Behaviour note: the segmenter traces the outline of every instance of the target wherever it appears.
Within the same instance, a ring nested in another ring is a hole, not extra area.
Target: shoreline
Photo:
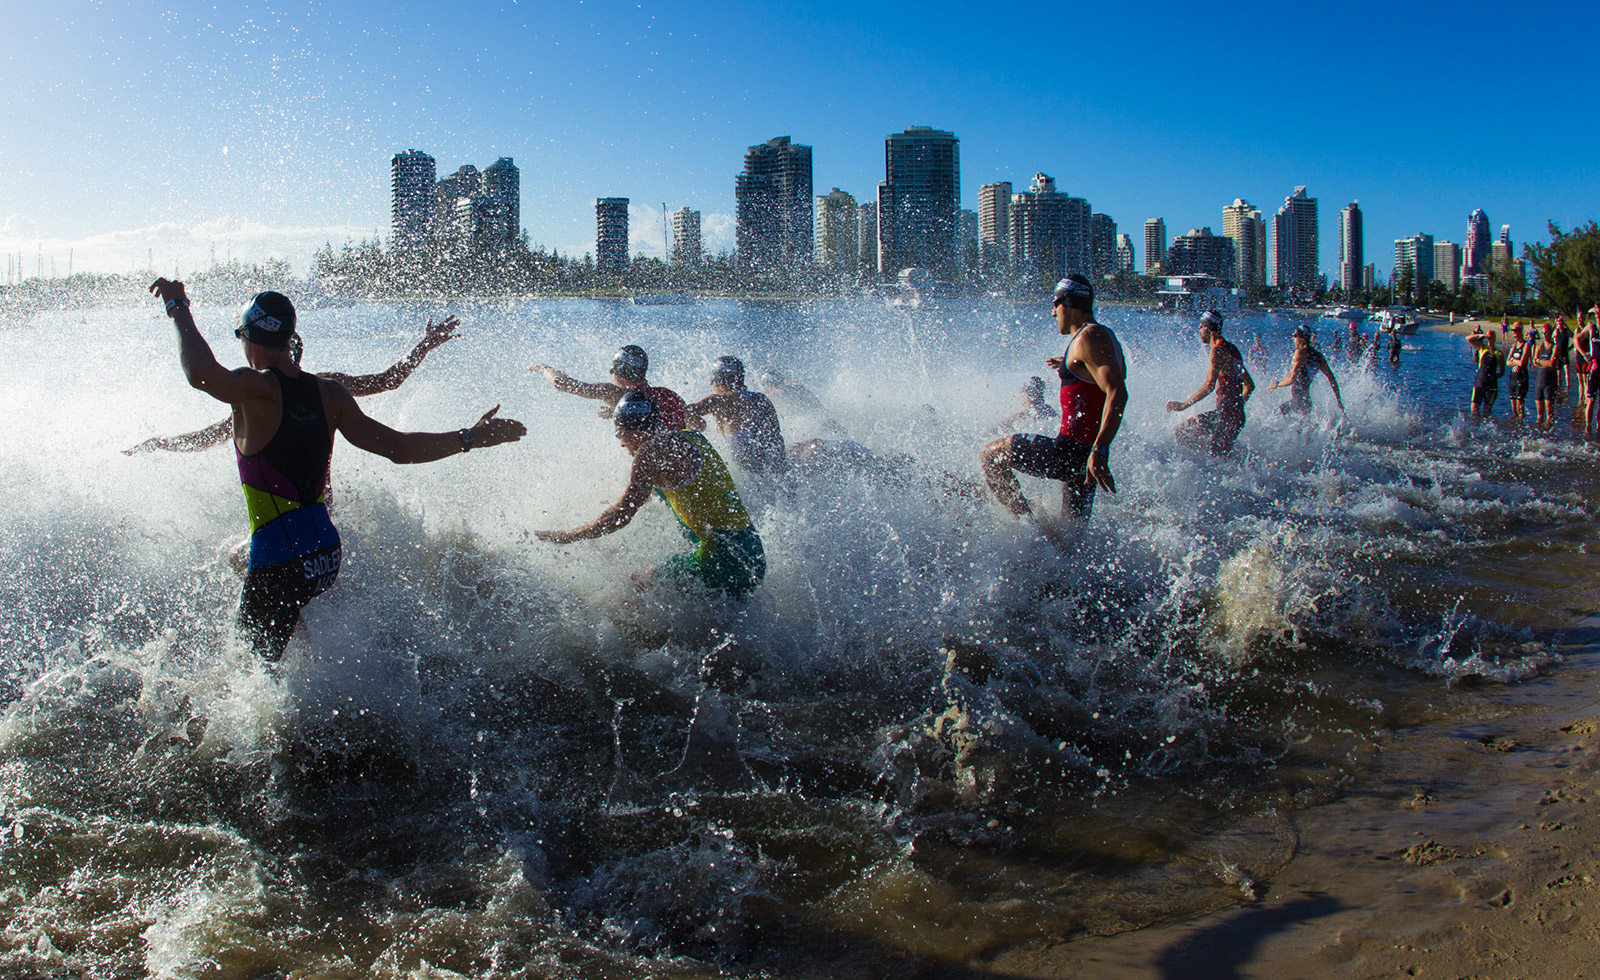
[[[1495,978],[1600,976],[1593,945],[1600,940],[1600,855],[1593,843],[1600,838],[1600,707],[1590,693],[1600,676],[1600,616],[1557,633],[1556,649],[1567,659],[1539,676],[1499,689],[1481,685],[1469,689],[1478,706],[1469,718],[1449,718],[1395,731],[1368,773],[1328,804],[1286,814],[1299,833],[1295,855],[1271,880],[1254,883],[1256,899],[1230,909],[1125,933],[1008,950],[984,965],[1000,975],[1035,978],[1229,978],[1429,976]]]

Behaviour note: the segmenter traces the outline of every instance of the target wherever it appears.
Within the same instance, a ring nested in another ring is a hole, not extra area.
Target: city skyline
[[[190,269],[209,253],[253,259],[275,251],[305,270],[304,255],[324,242],[389,236],[389,159],[413,146],[450,161],[515,159],[522,174],[521,224],[534,243],[575,256],[594,248],[593,200],[614,194],[632,199],[630,250],[660,257],[665,237],[658,202],[700,210],[707,252],[733,246],[733,183],[746,147],[782,132],[815,149],[815,188],[839,187],[863,204],[874,201],[885,136],[919,124],[954,133],[962,145],[958,207],[977,210],[981,186],[1007,180],[1020,189],[1039,171],[1129,229],[1157,215],[1174,231],[1218,225],[1218,209],[1237,199],[1274,202],[1301,184],[1325,203],[1317,270],[1338,281],[1334,207],[1360,200],[1368,255],[1386,259],[1387,242],[1422,231],[1458,240],[1465,215],[1481,207],[1522,242],[1544,240],[1547,219],[1569,227],[1594,216],[1595,198],[1583,166],[1600,139],[1580,131],[1556,153],[1530,149],[1526,136],[1497,137],[1493,127],[1443,136],[1419,133],[1413,116],[1388,105],[1380,71],[1353,78],[1330,58],[1293,94],[1253,88],[1250,113],[1173,98],[1164,88],[1196,49],[1231,50],[1241,26],[1273,36],[1334,31],[1316,13],[1234,4],[1205,15],[1160,3],[1145,16],[1088,10],[1073,20],[1104,68],[1160,65],[1147,82],[1128,70],[1061,75],[1057,58],[1022,54],[965,26],[957,8],[815,6],[804,10],[591,3],[465,5],[448,13],[354,2],[283,10],[255,1],[228,9],[181,1],[159,14],[81,5],[11,6],[0,12],[0,125],[23,135],[0,149],[0,250],[64,262],[76,250],[76,268],[126,271],[182,253]],[[1408,60],[1459,58],[1494,35],[1497,61],[1538,60],[1554,94],[1537,98],[1485,85],[1470,116],[1516,122],[1519,132],[1557,131],[1582,103],[1577,68],[1545,57],[1546,34],[1594,23],[1594,12],[1523,11],[1509,21],[1487,5],[1466,3],[1441,20],[1369,5],[1350,15],[1429,24],[1408,37]],[[1353,29],[1342,55],[1384,64],[1394,32]],[[799,84],[771,86],[765,67],[776,58]]]

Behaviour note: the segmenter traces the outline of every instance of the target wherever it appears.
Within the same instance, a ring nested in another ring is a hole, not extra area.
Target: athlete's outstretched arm
[[[173,319],[180,340],[180,362],[190,386],[230,405],[236,405],[247,398],[271,399],[276,392],[259,373],[245,369],[230,370],[222,366],[198,329],[192,317],[183,283],[159,278],[148,289],[166,303],[168,315]]]
[[[382,372],[375,374],[349,376],[333,372],[326,373],[319,376],[341,383],[355,398],[394,390],[404,383],[431,351],[457,336],[460,320],[451,314],[437,324],[430,318],[427,322],[423,337],[404,358]]]
[[[631,471],[630,480],[619,499],[593,520],[569,531],[543,530],[534,532],[539,539],[558,544],[565,544],[586,539],[597,538],[614,532],[628,525],[637,512],[650,497],[654,486],[641,469],[647,464],[636,458]]]
[[[541,373],[558,391],[606,402],[613,407],[628,391],[617,385],[605,382],[593,383],[582,382],[572,378],[564,372],[544,364],[537,364],[530,367],[529,371]]]
[[[174,452],[200,452],[211,448],[230,438],[233,433],[233,420],[230,416],[202,429],[172,437],[153,437],[122,452],[127,455],[131,455],[158,450]]]
[[[365,415],[347,390],[324,379],[322,385],[324,403],[329,406],[334,428],[356,447],[402,464],[430,462],[465,452],[470,448],[487,447],[520,440],[526,432],[525,426],[517,420],[497,418],[498,405],[488,411],[468,429],[438,433],[397,431]],[[462,435],[470,431],[470,442]]]
[[[1115,355],[1116,342],[1107,330],[1091,338],[1097,363],[1089,365],[1096,382],[1106,396],[1100,427],[1087,464],[1086,483],[1092,480],[1108,492],[1116,493],[1115,481],[1109,467],[1108,455],[1109,447],[1120,428],[1128,397],[1124,370]]]
[[[1325,361],[1320,366],[1320,370],[1325,376],[1332,390],[1333,394],[1342,414],[1345,412],[1337,381],[1331,370]]]
[[[1220,371],[1218,349],[1212,346],[1209,361],[1208,374],[1203,384],[1190,398],[1183,402],[1169,401],[1166,406],[1167,412],[1181,411],[1185,410],[1203,399],[1214,390],[1218,382]]]
[[[1288,371],[1284,377],[1270,386],[1268,390],[1273,390],[1290,385],[1296,375],[1302,368],[1309,355],[1297,349],[1293,357]]]

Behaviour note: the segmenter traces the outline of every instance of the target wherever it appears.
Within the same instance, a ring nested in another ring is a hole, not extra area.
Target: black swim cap
[[[741,390],[745,384],[744,366],[737,357],[726,355],[718,359],[711,375],[711,383]]]
[[[652,431],[660,427],[660,419],[656,404],[646,395],[639,392],[628,392],[615,406],[612,416],[616,429],[620,431]]]
[[[1054,304],[1065,304],[1070,308],[1091,312],[1094,298],[1094,289],[1089,280],[1081,274],[1073,273],[1060,280],[1053,291]]]
[[[1224,322],[1221,314],[1214,310],[1208,310],[1200,317],[1199,326],[1210,326],[1217,329],[1221,328]]]
[[[236,336],[262,346],[281,348],[288,347],[296,326],[296,314],[292,302],[283,294],[273,291],[264,291],[255,295],[242,309]]]
[[[611,375],[642,384],[645,380],[648,369],[648,358],[645,351],[637,345],[626,345],[617,352],[611,363]]]
[[[1305,325],[1297,325],[1293,331],[1293,337],[1303,337],[1309,341],[1311,338],[1311,332]]]

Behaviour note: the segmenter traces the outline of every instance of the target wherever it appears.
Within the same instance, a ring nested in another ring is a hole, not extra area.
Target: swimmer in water
[[[1281,414],[1295,413],[1308,414],[1312,408],[1309,393],[1313,371],[1319,371],[1326,377],[1341,412],[1345,411],[1336,379],[1322,354],[1311,343],[1311,333],[1304,325],[1295,327],[1293,334],[1295,352],[1288,372],[1285,377],[1269,386],[1268,391],[1290,386],[1290,400],[1279,407]]]
[[[1190,419],[1177,429],[1177,441],[1190,450],[1206,450],[1213,456],[1225,456],[1230,452],[1245,423],[1245,403],[1253,392],[1255,384],[1237,347],[1223,337],[1223,317],[1215,310],[1202,314],[1199,324],[1199,339],[1209,348],[1209,366],[1205,383],[1185,402],[1170,401],[1165,405],[1168,412],[1183,412],[1215,391],[1216,409]]]
[[[1006,417],[993,431],[1000,432],[1012,430],[1022,427],[1031,427],[1039,423],[1054,423],[1059,417],[1059,411],[1047,403],[1044,397],[1045,383],[1040,376],[1031,376],[1022,389],[1022,408]]]
[[[404,464],[426,462],[522,438],[526,430],[519,421],[496,418],[497,405],[469,428],[440,433],[398,432],[366,416],[345,386],[301,370],[290,350],[298,319],[290,299],[276,292],[260,292],[244,306],[236,332],[249,367],[223,368],[194,323],[183,284],[162,278],[149,288],[163,300],[178,332],[182,368],[191,386],[233,407],[234,444],[252,531],[249,568],[244,581],[237,622],[259,656],[272,662],[280,658],[298,623],[302,606],[334,584],[341,566],[341,542],[325,508],[334,433],[341,433],[356,447]]]
[[[1046,364],[1061,376],[1061,424],[1059,435],[1017,434],[995,440],[984,447],[979,456],[988,486],[1002,505],[1018,517],[1034,515],[1012,471],[1062,482],[1062,516],[1078,531],[1088,524],[1097,487],[1115,493],[1115,481],[1109,466],[1109,448],[1120,427],[1128,397],[1125,360],[1120,342],[1112,331],[1095,319],[1093,311],[1094,289],[1086,277],[1074,273],[1061,280],[1054,289],[1052,312],[1060,334],[1071,338],[1063,356],[1047,358]]]
[[[610,369],[611,381],[590,383],[576,380],[559,370],[544,364],[533,365],[528,371],[540,373],[559,391],[603,402],[608,406],[600,412],[601,417],[608,417],[623,397],[630,392],[640,392],[652,400],[667,427],[677,429],[685,428],[684,400],[675,392],[664,387],[650,385],[647,379],[649,361],[646,352],[639,346],[630,344],[621,348],[613,358]]]
[[[343,385],[354,397],[363,397],[397,389],[404,383],[430,352],[457,336],[456,330],[460,322],[455,316],[449,316],[436,324],[429,318],[422,338],[405,357],[381,373],[355,376],[332,372],[323,373],[318,377]],[[222,443],[233,435],[233,418],[229,416],[200,430],[172,437],[154,437],[123,451],[126,456],[153,451],[188,452],[204,451]],[[302,349],[297,335],[292,338],[290,350],[296,365],[300,365]]]
[[[715,363],[710,380],[713,394],[686,406],[688,428],[703,432],[705,426],[704,417],[709,414],[717,421],[720,430],[730,438],[732,459],[750,474],[774,475],[786,472],[789,465],[777,412],[767,395],[746,389],[743,363],[738,358],[724,355]]]
[[[568,531],[541,530],[534,533],[539,539],[561,545],[600,537],[625,528],[654,491],[670,506],[695,550],[660,562],[635,579],[643,584],[652,579],[693,581],[736,598],[744,598],[760,584],[767,570],[763,547],[724,461],[701,433],[666,429],[655,405],[642,393],[632,392],[620,399],[612,415],[618,440],[633,459],[629,480],[620,498],[592,521]]]

